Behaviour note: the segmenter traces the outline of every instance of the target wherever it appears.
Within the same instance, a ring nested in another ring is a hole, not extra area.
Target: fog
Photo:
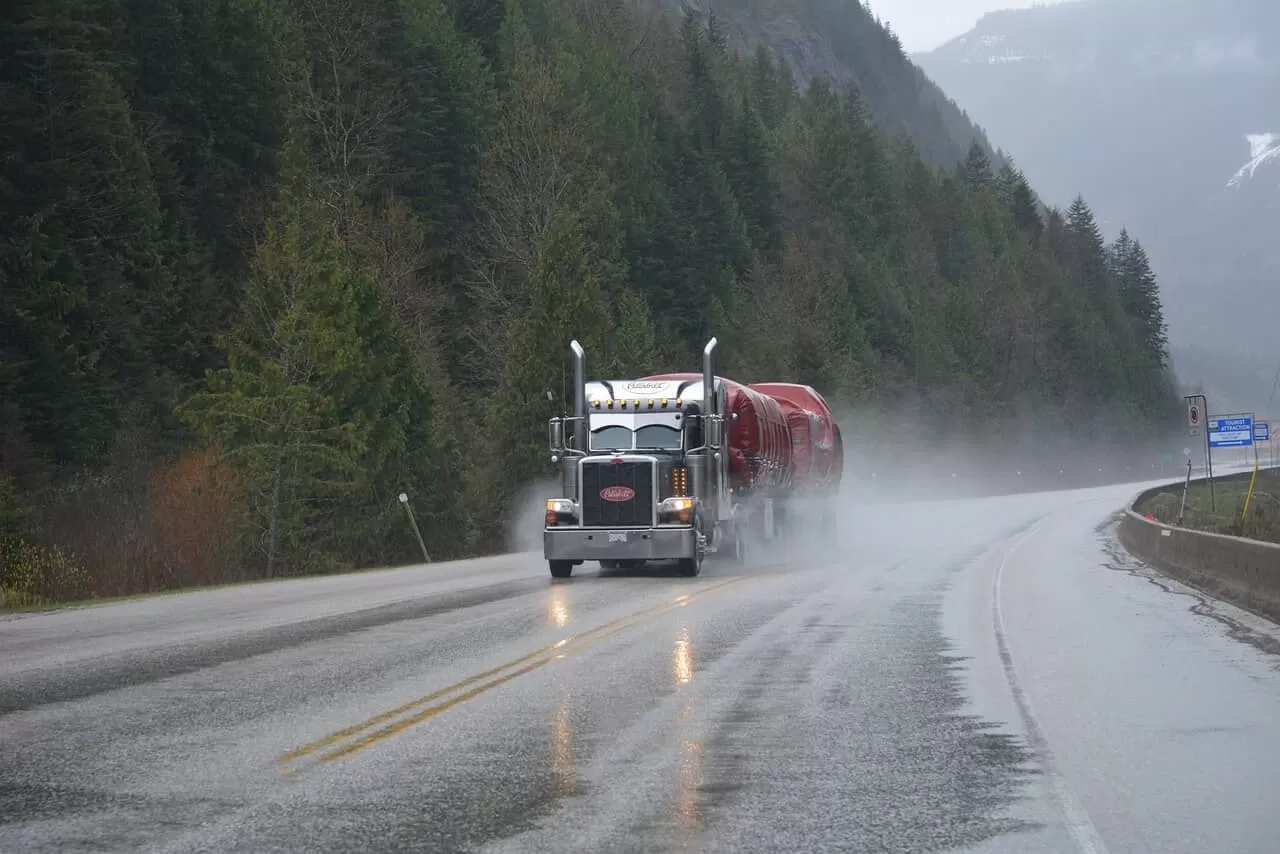
[[[930,50],[967,31],[985,14],[1004,9],[1044,5],[1047,0],[864,0],[864,5],[897,34],[908,52]]]
[[[1267,159],[1257,157],[1258,140],[1280,132],[1280,4],[1272,0],[1100,0],[1018,11],[985,20],[963,42],[923,47],[912,58],[987,134],[992,144],[1011,155],[1045,203],[1064,209],[1080,194],[1091,207],[1108,241],[1125,228],[1145,246],[1158,282],[1179,378],[1199,386],[1228,411],[1261,411],[1269,404],[1280,357],[1280,287],[1280,243],[1275,240],[1276,212],[1280,207],[1280,149]],[[909,0],[872,0],[871,7],[887,17],[900,6],[903,29],[934,4]]]
[[[542,535],[544,524],[545,502],[547,498],[559,496],[560,487],[559,478],[552,473],[545,478],[528,485],[513,504],[506,529],[506,541],[509,552],[542,552]]]
[[[947,505],[934,502],[981,497],[1008,496],[1165,479],[1173,483],[1185,476],[1188,449],[1197,476],[1203,471],[1203,444],[1189,438],[1178,420],[1172,418],[1163,432],[1134,431],[1129,423],[1105,408],[1077,412],[1071,420],[1027,413],[1009,417],[997,432],[966,436],[961,420],[946,430],[908,413],[845,407],[835,412],[844,442],[844,471],[835,516],[841,522],[830,535],[820,530],[821,508],[819,500],[798,500],[792,513],[801,519],[794,535],[769,547],[757,541],[748,547],[748,566],[762,566],[778,559],[823,560],[849,545],[848,536],[863,538],[873,533],[849,522],[875,507],[929,503],[929,514]],[[548,462],[548,476],[525,489],[512,514],[506,534],[509,551],[541,553],[543,501],[559,492]],[[907,508],[902,516],[877,514],[875,518],[902,518],[904,527],[892,535],[912,536],[938,529],[939,519],[920,517]],[[1215,468],[1242,464],[1251,452],[1215,452]]]
[[[1186,469],[1184,450],[1190,449],[1199,465],[1198,448],[1172,416],[1164,429],[1135,428],[1133,420],[1105,408],[1089,411],[1077,408],[1054,415],[1029,411],[1005,416],[980,433],[968,429],[961,417],[945,427],[904,414],[887,414],[847,408],[837,413],[845,441],[845,491],[872,500],[906,501],[1065,489],[1177,476]]]

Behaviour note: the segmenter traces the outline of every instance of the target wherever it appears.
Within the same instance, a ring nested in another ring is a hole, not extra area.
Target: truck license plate
[[[622,542],[627,542],[627,532],[609,532],[609,543]]]

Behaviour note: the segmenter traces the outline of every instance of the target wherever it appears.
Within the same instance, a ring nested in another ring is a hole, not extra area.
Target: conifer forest
[[[501,552],[518,496],[549,471],[545,425],[571,395],[568,340],[582,341],[593,377],[697,369],[706,338],[718,336],[724,375],[812,384],[837,406],[977,434],[1014,418],[1053,423],[1069,412],[1107,410],[1134,423],[1156,423],[1178,410],[1157,283],[1138,235],[1107,242],[1083,197],[1062,210],[1044,204],[1008,156],[937,121],[906,129],[854,83],[799,78],[768,47],[741,48],[712,17],[671,14],[650,0],[10,0],[0,11],[0,598],[37,603],[412,562],[421,555],[397,496],[407,493],[433,559]],[[890,33],[871,25],[868,46],[909,69]]]

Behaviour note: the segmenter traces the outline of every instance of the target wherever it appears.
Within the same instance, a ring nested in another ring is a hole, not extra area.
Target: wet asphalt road
[[[698,579],[580,567],[568,582],[553,582],[535,555],[201,592],[56,613],[0,618],[0,852],[128,851],[700,851],[1275,852],[1280,841],[1280,629],[1227,606],[1211,604],[1136,564],[1114,542],[1114,513],[1139,486],[847,510],[840,544],[770,557],[747,569],[710,565]]]

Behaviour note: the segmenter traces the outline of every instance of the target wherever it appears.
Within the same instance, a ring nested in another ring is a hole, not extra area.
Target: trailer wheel
[[[732,557],[734,563],[740,565],[746,562],[748,554],[748,548],[746,538],[746,532],[735,524],[734,531]]]
[[[835,514],[830,504],[830,499],[824,503],[821,522],[823,534],[830,539],[836,532],[836,527]]]
[[[570,561],[558,560],[549,561],[549,566],[551,575],[556,578],[567,578],[571,576],[574,564]]]
[[[745,562],[747,551],[746,534],[740,520],[735,519],[733,523],[728,527],[726,533],[723,537],[723,545],[717,554],[722,555],[727,562],[738,566]]]

